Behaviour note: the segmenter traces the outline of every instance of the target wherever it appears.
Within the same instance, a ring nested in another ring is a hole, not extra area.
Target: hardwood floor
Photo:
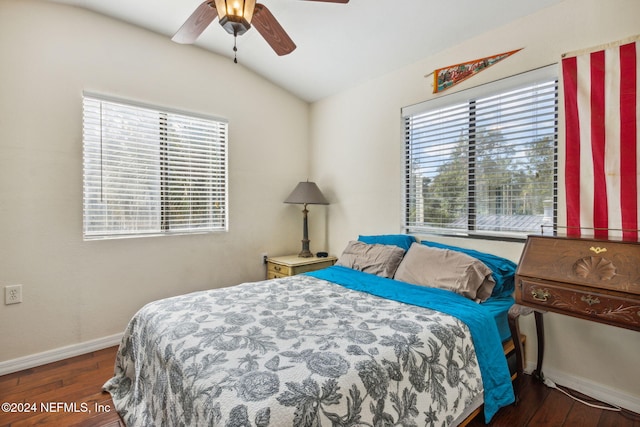
[[[519,403],[501,409],[493,418],[490,425],[502,427],[634,427],[640,427],[640,415],[628,411],[616,412],[593,408],[576,401],[567,396],[558,390],[549,388],[529,375],[525,375]],[[582,400],[591,403],[608,406],[571,390],[565,389]],[[467,425],[472,427],[485,426],[483,417],[479,416]]]
[[[113,405],[109,394],[102,392],[101,387],[113,374],[116,346],[84,355],[7,375],[0,377],[0,403],[4,404],[0,413],[0,426],[8,427],[44,425],[49,426],[90,426],[119,427],[124,426]],[[10,412],[4,410],[7,403],[14,404]],[[30,405],[26,408],[18,406],[24,404]]]
[[[96,427],[125,427],[115,410],[109,394],[101,392],[101,385],[112,376],[117,346],[103,350],[0,377],[0,403],[13,402],[16,412],[0,411],[0,427],[32,426],[36,425]],[[489,425],[499,427],[640,427],[640,416],[632,413],[614,412],[591,408],[573,400],[557,390],[550,389],[526,375],[519,404],[501,409]],[[473,427],[484,426],[483,418],[479,416],[467,425]],[[34,411],[17,411],[20,404],[29,404]]]

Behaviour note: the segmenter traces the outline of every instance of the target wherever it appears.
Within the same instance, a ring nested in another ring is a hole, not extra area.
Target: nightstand
[[[333,256],[323,257],[311,257],[305,258],[294,255],[286,255],[288,256],[271,257],[267,259],[267,279],[277,278],[291,276],[303,273],[317,270],[334,265],[337,260],[337,258]]]

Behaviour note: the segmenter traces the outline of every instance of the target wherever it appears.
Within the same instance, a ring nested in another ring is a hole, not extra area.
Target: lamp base
[[[309,250],[305,250],[303,249],[298,255],[298,257],[307,258],[313,257],[313,255]]]
[[[308,258],[313,256],[314,255],[310,252],[309,245],[310,240],[306,238],[302,240],[302,249],[298,255],[298,257]]]

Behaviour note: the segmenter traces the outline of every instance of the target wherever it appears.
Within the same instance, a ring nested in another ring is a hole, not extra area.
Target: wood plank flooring
[[[570,398],[558,390],[547,387],[529,375],[525,375],[519,403],[501,409],[494,417],[491,422],[490,426],[511,427],[521,426],[533,427],[640,427],[640,415],[626,411],[616,412],[593,408]],[[584,401],[602,406],[608,406],[589,397],[564,388]],[[485,426],[483,417],[479,416],[467,425],[472,427]]]
[[[34,426],[38,425],[53,426],[92,426],[119,427],[124,426],[112,403],[110,394],[102,392],[101,387],[113,374],[114,364],[117,346],[98,351],[0,377],[0,403],[12,403],[14,412],[0,411],[0,427]],[[17,405],[29,404],[26,409]]]
[[[101,392],[101,387],[112,374],[117,346],[84,355],[0,377],[0,403],[7,402],[18,404],[36,404],[35,412],[0,412],[0,427],[35,426],[124,427],[124,423],[116,413],[109,394]],[[502,427],[640,427],[640,416],[627,412],[613,412],[591,408],[573,400],[557,390],[550,389],[526,375],[523,381],[523,388],[519,404],[503,408],[497,413],[490,426]],[[472,427],[485,426],[484,421],[481,415],[467,424]],[[49,412],[41,410],[42,403]]]

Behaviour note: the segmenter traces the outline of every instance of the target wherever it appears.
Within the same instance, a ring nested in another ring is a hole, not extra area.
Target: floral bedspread
[[[436,426],[456,425],[470,408],[476,408],[482,401],[482,381],[471,336],[466,325],[452,316],[355,291],[317,278],[302,275],[194,293],[153,302],[142,308],[129,323],[116,360],[115,375],[103,387],[111,393],[116,408],[128,426],[413,426]]]

